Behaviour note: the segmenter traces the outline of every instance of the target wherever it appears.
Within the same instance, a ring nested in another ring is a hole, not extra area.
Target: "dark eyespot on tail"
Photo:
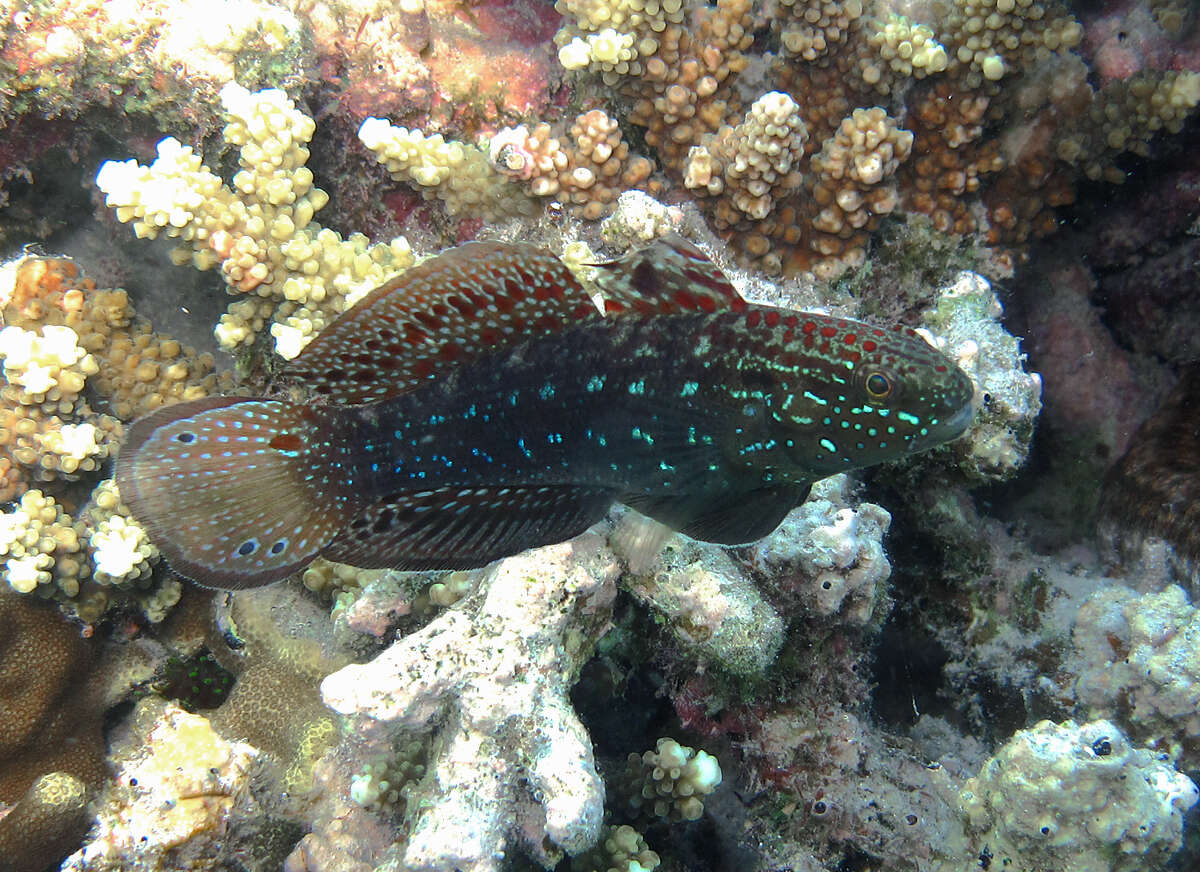
[[[253,587],[283,579],[309,563],[359,508],[347,483],[332,473],[326,423],[310,410],[289,403],[239,398],[210,398],[163,408],[133,423],[116,465],[116,478],[122,498],[176,571],[205,586],[233,589]]]

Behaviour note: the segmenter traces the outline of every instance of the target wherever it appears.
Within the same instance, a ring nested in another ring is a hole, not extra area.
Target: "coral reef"
[[[819,483],[772,537],[734,551],[673,539],[649,565],[596,533],[477,572],[407,576],[316,562],[297,583],[208,602],[171,577],[105,475],[125,422],[170,402],[231,391],[215,362],[138,320],[123,289],[99,287],[66,258],[23,256],[0,267],[0,500],[0,714],[0,868],[43,868],[74,847],[97,808],[101,823],[67,868],[246,866],[363,872],[381,868],[494,869],[520,851],[548,868],[570,852],[575,869],[688,868],[688,850],[744,865],[801,869],[1163,869],[1197,794],[1177,770],[1196,766],[1196,609],[1174,582],[1195,584],[1187,510],[1190,487],[1189,372],[1108,484],[1104,507],[1120,560],[1104,566],[1086,544],[1038,555],[1055,524],[1085,529],[1103,474],[1195,350],[1195,151],[1186,140],[1200,102],[1196,12],[1180,0],[943,0],[895,4],[881,0],[594,0],[377,3],[145,0],[128,16],[112,3],[0,5],[0,242],[21,244],[87,221],[86,183],[100,156],[133,155],[96,176],[117,221],[176,244],[175,262],[213,271],[233,300],[215,335],[257,377],[268,347],[289,358],[362,294],[411,265],[422,254],[471,235],[537,241],[560,253],[587,286],[599,261],[675,230],[703,244],[749,296],[922,326],[975,380],[980,415],[963,440],[860,485],[843,476]],[[928,262],[955,245],[975,272],[899,288],[873,252],[899,218],[923,220],[909,257]],[[162,668],[133,712],[113,711],[107,757],[100,722],[122,691],[170,658],[186,670],[211,660],[229,670],[200,718],[154,696],[204,697]],[[666,739],[633,766],[650,844],[623,822],[634,813],[610,777],[607,827],[601,773],[666,734],[702,751]],[[1059,232],[1090,259],[995,281]],[[111,251],[111,233],[96,275],[115,285],[137,245]],[[1081,241],[1090,210],[1111,196],[1098,242]],[[1045,382],[1029,369],[1015,335],[1023,335]],[[196,304],[166,292],[164,306]]]
[[[1072,872],[1097,869],[1130,872],[1160,861],[1181,847],[1183,814],[1200,798],[1198,787],[1151,752],[1132,745],[1115,725],[1106,721],[1057,724],[1045,721],[1018,733],[963,787],[961,802],[982,853],[1004,868],[1051,868]]]
[[[1094,594],[1078,609],[1072,634],[1073,652],[1066,669],[1076,675],[1073,692],[1080,711],[1118,719],[1127,733],[1141,743],[1166,753],[1187,770],[1194,769],[1198,760],[1197,747],[1200,740],[1200,620],[1182,588],[1172,584],[1160,592],[1140,594],[1123,586],[1112,586]]]

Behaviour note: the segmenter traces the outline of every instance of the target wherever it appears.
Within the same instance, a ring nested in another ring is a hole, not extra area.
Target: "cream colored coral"
[[[881,217],[892,212],[900,202],[893,176],[898,166],[909,157],[913,142],[913,134],[903,129],[879,107],[857,110],[845,120],[811,160],[811,170],[815,177],[811,195],[817,211],[810,222],[817,234],[811,239],[811,247],[821,258],[814,266],[814,273],[831,279],[847,267],[855,267],[864,263],[867,234],[876,227]]]
[[[844,41],[851,27],[863,14],[863,3],[859,0],[780,0],[780,12],[784,17],[780,37],[781,45],[785,53],[796,56],[806,61],[813,61],[825,55],[831,47]]]
[[[7,384],[0,391],[4,404],[0,409],[0,447],[16,462],[30,469],[34,479],[47,480],[57,477],[73,477],[78,473],[95,469],[109,456],[112,438],[120,426],[115,420],[93,414],[79,395],[88,376],[97,373],[98,366],[94,358],[79,346],[76,332],[67,326],[44,325],[39,333],[12,324],[0,331],[0,356],[4,356],[4,374]]]
[[[950,63],[945,48],[934,37],[933,30],[923,24],[916,24],[904,16],[892,13],[887,17],[868,38],[868,43],[878,54],[861,62],[858,72],[865,83],[884,95],[891,93],[894,82],[921,78],[945,71]]]
[[[661,863],[660,857],[648,848],[646,841],[638,831],[629,825],[609,826],[600,843],[590,851],[572,860],[571,867],[572,872],[653,872]]]
[[[420,130],[394,126],[383,118],[367,118],[358,129],[359,139],[387,169],[394,180],[415,185],[425,198],[441,200],[450,215],[466,214],[498,220],[505,217],[532,214],[534,205],[521,189],[493,169],[485,151],[478,146],[446,139],[440,134],[426,135]]]
[[[5,398],[27,406],[38,406],[50,414],[71,412],[88,376],[97,372],[98,367],[94,358],[79,346],[77,333],[68,326],[43,326],[39,333],[11,325],[0,330],[0,357],[4,358],[3,373],[9,385],[19,389],[14,392],[6,392]]]
[[[790,96],[781,92],[769,92],[756,100],[742,122],[735,127],[724,127],[704,144],[691,148],[684,169],[684,185],[707,196],[724,195],[716,214],[718,227],[733,227],[740,219],[761,220],[771,213],[777,200],[796,190],[802,182],[798,165],[803,156],[808,134],[798,106]],[[734,216],[720,207],[727,202],[739,213]]]
[[[219,342],[227,349],[250,343],[272,318],[276,324],[277,351],[293,357],[325,323],[344,310],[355,296],[363,294],[413,262],[406,242],[399,239],[388,245],[345,239],[312,220],[328,200],[305,165],[315,124],[282,91],[271,89],[253,93],[233,83],[220,91],[227,124],[222,132],[227,142],[239,148],[239,170],[227,186],[191,149],[170,138],[160,142],[158,158],[146,168],[133,161],[104,163],[96,179],[120,221],[131,222],[138,236],[166,235],[184,241],[175,253],[176,262],[206,269],[219,264],[230,293],[253,295],[255,303],[231,306],[215,331]]]
[[[1062,136],[1056,147],[1058,158],[1082,167],[1089,179],[1119,183],[1124,181],[1125,173],[1113,163],[1115,157],[1125,151],[1148,156],[1150,139],[1160,132],[1179,133],[1187,118],[1200,104],[1200,72],[1146,71],[1126,79],[1109,83],[1096,94],[1084,121]]]
[[[633,789],[630,803],[633,808],[655,817],[663,817],[675,820],[697,820],[703,815],[703,798],[709,794],[722,782],[722,772],[717,759],[702,750],[697,751],[665,736],[659,739],[655,750],[639,755],[631,752],[627,762],[627,777]]]
[[[617,122],[602,110],[594,109],[577,116],[565,137],[554,136],[550,125],[541,122],[531,130],[524,125],[500,130],[489,142],[489,160],[497,172],[522,183],[528,192],[535,197],[554,197],[582,219],[596,220],[610,214],[620,193],[642,186],[651,175],[652,165],[647,158],[630,154]]]
[[[1068,51],[1081,44],[1083,27],[1053,0],[1038,2],[1031,0],[954,0],[954,5],[942,19],[939,37],[949,54],[952,71],[959,73],[968,88],[977,88],[1016,72],[1025,71],[1051,54]]]
[[[682,0],[557,0],[555,8],[567,21],[555,36],[560,62],[567,69],[589,69],[600,73],[607,84],[615,84],[621,76],[640,76],[645,69],[645,61],[658,52],[663,32],[670,26],[683,24],[685,11]]]
[[[0,576],[12,589],[24,594],[39,591],[54,593],[56,588],[67,596],[76,596],[80,581],[90,575],[90,568],[81,553],[83,546],[83,527],[71,519],[52,498],[35,489],[24,492],[15,509],[0,516],[0,560],[4,561]]]

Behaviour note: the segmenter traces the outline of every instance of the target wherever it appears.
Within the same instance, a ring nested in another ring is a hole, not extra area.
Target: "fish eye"
[[[878,400],[887,398],[892,393],[892,382],[887,376],[879,372],[872,372],[866,378],[864,382],[865,389],[872,399]]]

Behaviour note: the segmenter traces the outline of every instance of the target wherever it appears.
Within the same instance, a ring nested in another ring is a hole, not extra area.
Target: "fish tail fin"
[[[206,586],[230,589],[255,587],[277,581],[301,569],[322,551],[360,507],[352,482],[339,469],[333,444],[330,412],[286,402],[241,398],[215,397],[164,407],[136,421],[130,428],[116,464],[116,477],[121,497],[176,571]]]

